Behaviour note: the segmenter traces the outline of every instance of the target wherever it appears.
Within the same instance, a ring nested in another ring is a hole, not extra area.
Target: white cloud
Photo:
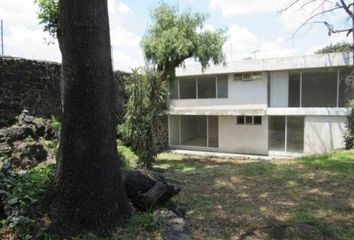
[[[48,44],[46,39],[50,39],[50,36],[42,31],[41,29],[32,29],[24,25],[18,24],[17,25],[9,26],[8,31],[7,37],[5,43],[5,54],[7,54],[6,48],[10,50],[9,54],[22,57],[34,59],[38,59],[54,61],[60,62],[61,58],[59,48],[57,43],[53,44]]]
[[[297,54],[297,50],[288,47],[284,37],[279,37],[274,40],[268,40],[259,38],[247,28],[241,27],[236,24],[232,24],[228,31],[229,37],[224,46],[224,51],[228,61],[238,60],[251,57],[264,58],[274,57],[291,56]]]
[[[118,2],[118,11],[123,14],[132,14],[132,12],[129,6],[122,2]]]
[[[249,29],[241,27],[236,24],[232,24],[229,28],[228,33],[229,37],[227,41],[224,46],[224,51],[226,55],[228,60],[232,60],[239,59],[247,57],[253,51],[257,49],[259,40],[258,40],[256,35],[249,31]]]
[[[55,44],[48,45],[45,39],[52,40],[48,34],[43,32],[42,28],[39,24],[37,17],[38,8],[33,1],[25,0],[14,0],[8,1],[0,0],[0,16],[4,21],[5,29],[4,34],[5,50],[5,54],[8,55],[33,59],[47,60],[61,62],[61,56],[58,45],[54,39]],[[124,21],[125,14],[133,14],[129,6],[120,1],[113,0],[109,0],[108,4],[110,21],[112,52],[115,69],[121,69],[128,70],[132,67],[135,67],[143,64],[143,59],[139,45],[140,37],[129,30]]]
[[[114,65],[114,69],[119,70],[123,70],[128,71],[132,68],[137,67],[143,65],[143,59],[140,48],[140,44],[141,36],[138,35],[132,32],[126,27],[126,23],[124,21],[124,15],[128,14],[132,14],[130,7],[120,1],[118,2],[115,0],[109,0],[108,3],[110,23],[110,30],[112,50],[112,56]]]
[[[284,7],[284,0],[246,0],[248,1],[242,0],[211,0],[209,5],[209,9],[213,11],[220,10],[224,18],[245,14],[252,14],[262,12],[277,11]]]
[[[138,66],[143,66],[141,59],[144,57],[142,57],[142,53],[139,49],[139,51],[126,51],[122,49],[113,49],[112,53],[113,57],[113,66],[115,70],[129,71],[133,68],[140,67]]]
[[[336,34],[329,37],[323,41],[311,44],[306,50],[305,54],[312,54],[316,51],[322,48],[331,44],[335,44],[336,43],[345,41],[348,42],[352,41],[353,40],[349,37],[346,37],[346,34],[344,33],[342,34]]]
[[[23,0],[13,0],[11,1],[0,1],[0,16],[4,21],[4,51],[6,55],[36,59],[56,61],[60,61],[61,57],[59,49],[57,44],[48,45],[48,43],[45,39],[49,40],[51,39],[49,35],[43,32],[42,27],[38,24],[37,13],[38,9],[33,1]]]

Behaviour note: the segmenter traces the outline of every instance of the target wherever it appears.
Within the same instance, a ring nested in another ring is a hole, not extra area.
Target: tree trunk
[[[107,235],[112,229],[125,223],[130,216],[130,208],[125,191],[120,169],[120,162],[117,155],[115,133],[115,101],[113,95],[113,74],[112,69],[107,0],[60,0],[60,18],[59,27],[62,56],[62,70],[64,81],[64,106],[60,145],[60,155],[58,161],[56,175],[54,179],[54,186],[51,217],[52,221],[52,231],[64,237],[68,237],[85,232],[91,232],[102,235]]]

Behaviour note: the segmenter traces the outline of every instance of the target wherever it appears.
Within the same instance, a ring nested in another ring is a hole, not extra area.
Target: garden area
[[[208,156],[204,157],[169,153],[160,154],[155,166],[166,170],[165,175],[181,184],[182,190],[176,197],[177,201],[181,201],[186,207],[187,220],[191,226],[193,239],[337,239],[354,239],[354,150],[340,150],[329,154],[288,160],[277,160],[271,161],[223,159]]]
[[[169,202],[145,211],[135,210],[134,215],[123,229],[116,229],[109,238],[103,238],[90,233],[79,236],[73,239],[164,239],[163,233],[165,226],[155,217],[159,209],[174,206],[174,211],[184,218],[192,239],[337,239],[350,240],[354,234],[354,150],[339,150],[328,154],[288,160],[276,160],[246,159],[229,157],[192,155],[169,152],[159,153],[151,171],[163,175],[167,182],[181,188],[180,192]],[[31,120],[42,126],[47,125],[47,130],[42,131],[43,136],[34,139],[28,136],[15,144],[28,147],[18,147],[12,153],[12,164],[6,166],[6,161],[1,164],[1,194],[4,204],[1,214],[1,227],[0,234],[2,239],[31,239],[36,238],[59,239],[52,235],[43,232],[49,221],[47,214],[37,214],[38,207],[43,200],[43,196],[53,178],[55,170],[55,162],[54,158],[57,147],[56,131],[61,125],[55,119],[49,120],[37,118]],[[124,170],[139,169],[138,158],[131,149],[118,142],[118,151],[122,160]],[[40,158],[45,151],[47,158]],[[2,160],[5,155],[3,150]]]
[[[211,240],[222,239],[247,240],[295,239],[328,240],[352,240],[354,235],[354,127],[353,116],[342,114],[341,118],[347,117],[344,136],[346,150],[342,149],[325,154],[290,159],[250,158],[246,156],[228,156],[182,154],[168,150],[170,133],[170,97],[181,81],[176,82],[176,69],[192,58],[199,63],[202,74],[211,64],[226,66],[226,56],[223,50],[228,38],[226,28],[206,28],[208,14],[182,10],[161,1],[151,12],[151,21],[140,41],[145,64],[126,73],[112,72],[112,49],[107,1],[35,0],[38,7],[37,17],[45,32],[58,42],[62,58],[62,63],[40,63],[8,58],[3,60],[4,78],[8,82],[1,91],[9,95],[4,99],[0,113],[9,118],[0,125],[0,239],[9,240],[35,239],[114,240],[146,239],[159,240]],[[200,125],[205,125],[200,133],[188,136],[186,144],[221,150],[218,146],[219,117],[210,117],[206,111],[201,121],[189,121],[186,128],[189,134]],[[184,86],[191,95],[180,99],[198,99],[200,92],[201,98],[228,98],[228,78],[220,79],[216,77],[198,87],[198,78]],[[262,117],[246,115],[237,125],[262,125]],[[179,131],[175,138],[182,146],[181,120],[178,121]],[[35,88],[35,93],[27,86],[38,80],[42,81]],[[289,135],[289,139],[305,139],[303,135]],[[270,83],[268,78],[263,90],[268,94]],[[244,79],[262,81],[253,77],[263,75],[258,73]],[[337,98],[340,83],[337,78]],[[301,153],[306,153],[301,142]],[[244,140],[254,144],[252,138]],[[338,149],[337,145],[331,145],[331,149]],[[49,99],[51,103],[40,105]],[[19,84],[13,84],[15,77]],[[237,112],[231,116],[239,116]]]

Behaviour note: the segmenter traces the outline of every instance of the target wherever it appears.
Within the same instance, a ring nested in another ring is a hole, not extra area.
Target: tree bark
[[[107,235],[113,228],[123,225],[130,216],[131,212],[121,175],[120,164],[116,148],[115,129],[115,101],[113,95],[113,78],[107,0],[60,0],[60,16],[59,27],[62,56],[62,70],[64,82],[64,106],[60,144],[60,151],[54,183],[51,217],[52,221],[51,230],[65,238],[86,232],[91,232],[101,235]]]

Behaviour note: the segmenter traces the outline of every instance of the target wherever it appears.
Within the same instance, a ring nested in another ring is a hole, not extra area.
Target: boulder
[[[37,139],[37,136],[35,132],[35,126],[30,126],[26,125],[22,126],[15,125],[8,128],[2,129],[0,131],[0,142],[5,142],[9,144],[11,144],[16,141],[20,141],[25,139],[29,137],[34,138],[32,139]]]
[[[17,145],[14,145],[14,150],[11,155],[11,162],[15,168],[16,167],[23,169],[29,169],[33,167],[46,160],[48,154],[43,145],[37,142],[33,141],[31,142],[20,142],[15,144]]]
[[[191,240],[191,234],[186,222],[183,218],[176,215],[173,211],[166,209],[160,209],[154,212],[154,214],[155,220],[161,224],[163,228],[162,231],[162,236],[164,240]]]

